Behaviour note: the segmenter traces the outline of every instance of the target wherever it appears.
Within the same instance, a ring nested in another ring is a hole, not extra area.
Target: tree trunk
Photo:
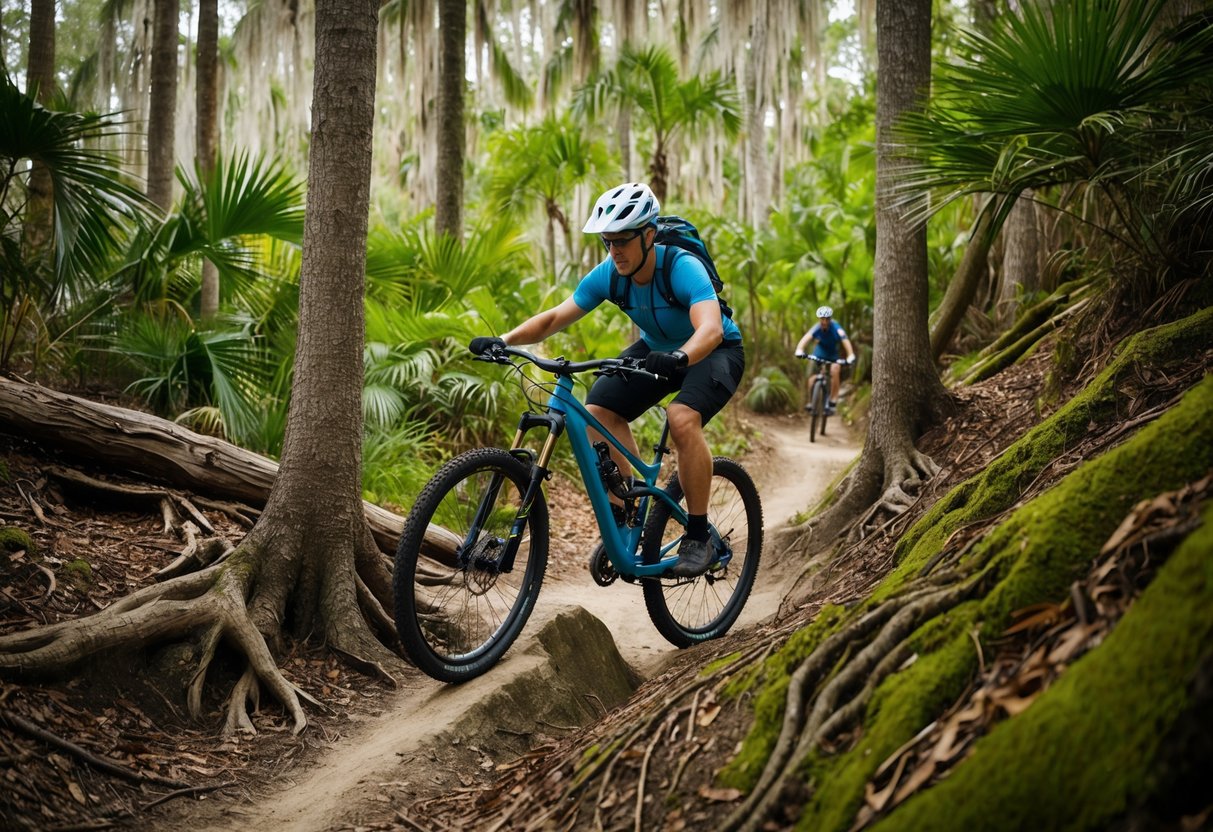
[[[262,584],[248,605],[254,622],[262,632],[273,637],[285,621],[298,635],[317,633],[338,650],[377,663],[396,663],[369,631],[357,605],[355,563],[369,571],[382,590],[387,580],[363,515],[360,492],[364,326],[364,284],[376,70],[377,0],[321,0],[316,7],[316,50],[308,190],[300,284],[299,324],[291,399],[279,476],[260,520],[246,542],[255,552],[264,550]]]
[[[86,460],[168,483],[216,499],[242,502],[259,509],[265,505],[280,469],[274,461],[211,436],[198,434],[168,420],[137,411],[94,402],[0,376],[0,430],[46,444]],[[389,511],[364,501],[363,508],[379,548],[388,555],[394,553],[404,520]],[[433,527],[427,532],[428,556],[442,560],[450,557],[458,543],[449,532]]]
[[[196,96],[196,165],[200,176],[209,176],[214,169],[217,143],[218,97],[218,0],[200,0],[198,16]],[[212,262],[204,260],[202,266],[200,301],[200,318],[206,320],[218,312],[220,291],[218,270]]]
[[[965,252],[934,316],[934,324],[930,331],[931,354],[934,360],[940,359],[956,332],[962,319],[972,303],[987,267],[987,258],[998,230],[994,220],[994,204],[988,204],[975,221]]]
[[[179,15],[179,0],[154,0],[154,30],[151,69],[151,89],[147,130],[148,165],[147,192],[149,199],[167,213],[172,205],[175,150],[175,111],[178,69]]]
[[[761,64],[767,52],[768,26],[765,4],[756,4],[750,35],[750,51],[746,66],[747,132],[746,143],[747,179],[745,186],[749,196],[749,214],[747,218],[751,227],[757,229],[763,227],[766,220],[770,202],[770,188],[766,149],[765,101],[766,67]]]
[[[441,41],[438,117],[437,190],[435,221],[438,234],[446,234],[458,240],[462,238],[463,167],[465,150],[464,103],[465,92],[466,4],[457,0],[439,0],[439,29]]]
[[[995,313],[996,318],[1003,328],[1009,327],[1014,320],[1021,296],[1039,289],[1039,240],[1036,215],[1036,202],[1032,199],[1034,191],[1024,191],[1016,201],[1009,215],[1002,235],[1004,247],[1003,267]]]
[[[48,107],[55,90],[55,0],[32,0],[29,25],[29,46],[26,84],[27,94],[35,95],[38,102]],[[35,160],[32,167],[29,188],[28,204],[25,213],[23,229],[23,249],[28,259],[35,260],[48,251],[53,235],[53,184],[49,170],[40,160]]]
[[[934,463],[915,449],[914,442],[940,416],[948,401],[932,360],[928,330],[928,286],[926,230],[906,223],[894,202],[894,186],[904,161],[896,156],[889,133],[894,122],[904,111],[922,106],[930,80],[931,0],[877,0],[877,186],[876,209],[877,233],[874,287],[874,339],[872,396],[869,432],[857,469],[845,483],[842,496],[817,522],[818,539],[829,539],[869,508],[899,513],[912,501],[910,493],[937,469]]]

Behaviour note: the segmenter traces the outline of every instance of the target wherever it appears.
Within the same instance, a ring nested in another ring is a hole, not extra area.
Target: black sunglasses
[[[619,249],[625,246],[643,233],[643,229],[638,229],[625,236],[607,239],[604,235],[601,238],[604,248],[609,251],[612,247]]]

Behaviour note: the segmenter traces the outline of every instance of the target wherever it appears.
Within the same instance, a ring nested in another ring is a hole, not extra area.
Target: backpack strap
[[[626,310],[631,282],[628,278],[624,277],[612,264],[611,273],[609,280],[609,292],[608,299],[622,310]]]
[[[684,253],[682,249],[672,245],[664,245],[665,252],[655,278],[658,291],[670,307],[686,309],[686,305],[677,298],[673,290],[672,281],[672,273],[674,264],[679,255]]]

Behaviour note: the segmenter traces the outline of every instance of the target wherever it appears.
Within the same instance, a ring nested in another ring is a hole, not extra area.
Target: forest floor
[[[356,828],[359,818],[374,817],[388,791],[416,799],[481,781],[494,767],[476,748],[452,748],[449,759],[424,764],[430,775],[423,784],[381,783],[384,768],[426,752],[421,749],[476,701],[526,670],[525,645],[547,620],[569,607],[581,607],[606,624],[621,655],[642,680],[653,677],[678,654],[651,626],[640,591],[626,584],[597,587],[585,567],[597,537],[588,503],[579,490],[558,478],[549,493],[554,530],[550,566],[537,609],[520,642],[500,666],[476,682],[452,688],[415,673],[394,689],[360,676],[324,651],[299,644],[283,662],[286,677],[325,703],[324,711],[309,713],[310,726],[300,737],[291,736],[289,719],[272,703],[256,717],[258,736],[219,737],[224,693],[235,680],[234,670],[221,668],[206,689],[201,722],[186,719],[182,695],[141,684],[144,668],[107,661],[55,683],[0,682],[0,829],[101,829],[109,827],[223,829],[251,823],[255,828],[308,830]],[[56,472],[68,469],[139,486],[19,439],[0,435],[0,455],[9,481],[0,492],[0,532],[7,526],[28,530],[34,546],[0,550],[0,634],[86,615],[150,582],[183,546],[164,526],[156,504],[98,503],[95,494],[81,495]],[[800,569],[771,555],[772,534],[812,506],[859,451],[842,418],[830,421],[829,434],[810,444],[804,415],[766,416],[746,414],[744,427],[756,436],[745,462],[762,494],[768,544],[757,585],[735,630],[741,631],[774,614]],[[219,533],[236,540],[244,531],[221,516],[213,519]],[[151,660],[161,669],[174,658],[166,652]]]

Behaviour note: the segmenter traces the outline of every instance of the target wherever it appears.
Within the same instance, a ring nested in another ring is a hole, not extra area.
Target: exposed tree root
[[[263,637],[249,617],[244,598],[251,581],[248,570],[237,570],[218,565],[139,590],[92,616],[0,637],[0,668],[29,674],[46,673],[64,669],[106,651],[135,648],[166,640],[183,638],[200,630],[204,632],[202,658],[188,691],[190,713],[196,716],[201,708],[201,687],[221,637],[245,654],[249,667],[230,703],[227,727],[252,728],[243,708],[250,689],[259,680],[286,708],[293,718],[295,734],[308,724],[296,691],[280,672]]]
[[[94,768],[136,783],[153,783],[177,789],[188,788],[189,784],[149,772],[136,771],[107,758],[94,753],[43,728],[17,714],[0,712],[0,723],[5,723],[41,741],[65,751],[82,760]]]
[[[880,681],[899,668],[911,655],[905,640],[921,622],[955,606],[975,589],[976,580],[940,589],[918,590],[887,602],[826,641],[806,659],[794,674],[787,696],[784,722],[774,751],[770,755],[760,779],[743,804],[730,814],[721,829],[751,832],[761,829],[782,801],[785,789],[795,779],[795,769],[813,748],[860,716],[872,692]],[[813,697],[813,684],[837,661],[837,657],[850,648],[878,625],[881,631]],[[806,718],[801,718],[811,698],[812,706]],[[860,688],[858,695],[847,699],[856,688]]]
[[[939,473],[940,467],[933,459],[911,447],[903,458],[888,465],[885,474],[886,487],[881,495],[848,534],[848,542],[855,542],[875,532],[913,507],[921,496],[926,482]]]

